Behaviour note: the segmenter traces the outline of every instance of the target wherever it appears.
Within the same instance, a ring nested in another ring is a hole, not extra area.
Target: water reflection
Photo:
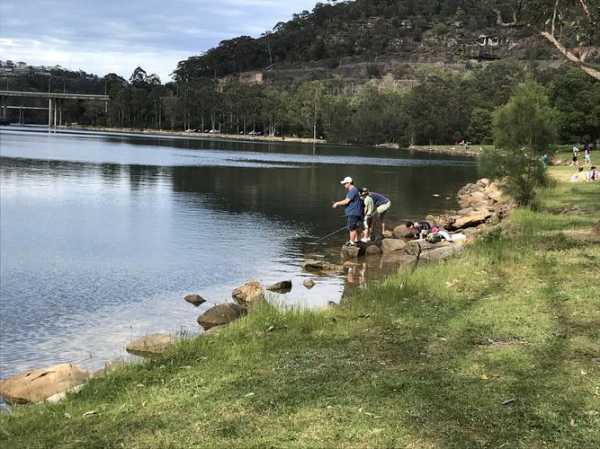
[[[345,194],[337,181],[350,174],[362,184],[391,197],[394,205],[388,216],[390,223],[452,208],[455,202],[443,199],[477,176],[473,165],[461,159],[425,158],[350,148],[324,147],[316,157],[308,147],[94,135],[52,136],[21,131],[0,131],[0,306],[2,310],[0,329],[0,376],[61,361],[76,360],[95,368],[107,360],[122,356],[125,344],[133,337],[155,332],[197,331],[196,316],[212,304],[229,299],[231,290],[251,278],[268,283],[291,278],[295,286],[290,295],[277,299],[285,306],[326,306],[390,267],[352,266],[347,277],[319,278],[311,291],[301,285],[308,276],[300,267],[309,253],[337,261],[343,233],[322,243],[316,239],[343,225],[343,217],[328,205]],[[184,293],[199,292],[211,301],[198,310],[181,300]]]

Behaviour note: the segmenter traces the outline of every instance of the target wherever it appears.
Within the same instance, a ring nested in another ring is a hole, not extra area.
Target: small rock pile
[[[484,178],[474,183],[468,184],[461,189],[457,195],[459,204],[461,208],[457,213],[447,217],[447,221],[438,223],[448,230],[459,230],[467,228],[479,226],[485,223],[497,224],[507,216],[514,205],[503,193],[497,183],[489,181],[491,180]]]

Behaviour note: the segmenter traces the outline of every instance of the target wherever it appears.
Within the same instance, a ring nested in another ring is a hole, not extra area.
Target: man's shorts
[[[383,219],[386,213],[389,209],[391,206],[391,201],[388,202],[379,206],[376,210],[378,214],[379,214],[381,219]]]
[[[348,229],[349,231],[353,231],[358,229],[362,226],[361,225],[362,220],[360,216],[348,216],[347,219],[347,223]]]

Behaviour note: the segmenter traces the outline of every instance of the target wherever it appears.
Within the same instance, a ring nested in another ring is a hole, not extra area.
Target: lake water
[[[417,218],[456,207],[454,195],[461,186],[477,177],[476,165],[470,160],[367,148],[250,143],[91,133],[49,134],[39,128],[0,127],[0,378],[27,369],[73,360],[88,368],[100,368],[105,361],[123,357],[125,344],[135,337],[157,332],[198,332],[197,315],[213,304],[229,300],[232,289],[253,278],[267,283],[292,278],[295,288],[280,301],[285,305],[321,307],[351,291],[352,281],[342,277],[319,279],[316,288],[306,291],[301,282],[308,276],[300,267],[308,254],[332,256],[347,237],[344,232],[318,245],[314,240],[344,226],[343,211],[330,209],[331,202],[345,196],[339,182],[345,175],[391,198],[393,205],[387,220],[391,224],[405,218]],[[198,310],[182,300],[186,293],[199,293],[210,301]]]

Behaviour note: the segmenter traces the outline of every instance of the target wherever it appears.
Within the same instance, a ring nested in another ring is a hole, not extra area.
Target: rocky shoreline
[[[479,157],[483,151],[483,147],[479,146],[451,145],[436,145],[432,146],[420,145],[411,145],[406,149],[412,153],[423,153],[447,155],[475,157]],[[399,144],[387,143],[376,145],[377,148],[382,148],[396,150],[404,149]]]
[[[306,279],[302,285],[307,289],[314,288],[319,277],[344,275],[359,258],[391,260],[401,266],[444,260],[461,253],[469,245],[476,241],[478,235],[497,229],[514,207],[512,201],[503,194],[498,184],[486,179],[481,179],[475,183],[466,185],[457,193],[460,210],[440,216],[428,216],[427,220],[446,230],[463,234],[465,238],[458,241],[443,241],[436,243],[409,238],[410,231],[402,224],[385,233],[384,238],[376,242],[355,247],[342,247],[340,264],[319,260],[306,260],[303,266],[305,272],[317,277],[317,279]],[[49,368],[30,370],[0,381],[0,396],[10,404],[24,404],[42,402],[58,402],[65,398],[67,393],[77,391],[91,378],[103,375],[115,367],[110,363],[95,373],[86,372],[74,363],[63,363]],[[266,287],[256,281],[250,281],[232,291],[232,302],[215,305],[197,317],[198,324],[204,329],[203,338],[209,337],[233,322],[252,312],[253,307],[267,300],[269,292],[285,294],[293,289],[292,281],[286,280]],[[148,358],[159,356],[174,347],[179,339],[172,335],[156,334],[146,336],[129,343],[126,348],[129,353]],[[185,301],[196,307],[206,302],[199,294],[185,295]]]

